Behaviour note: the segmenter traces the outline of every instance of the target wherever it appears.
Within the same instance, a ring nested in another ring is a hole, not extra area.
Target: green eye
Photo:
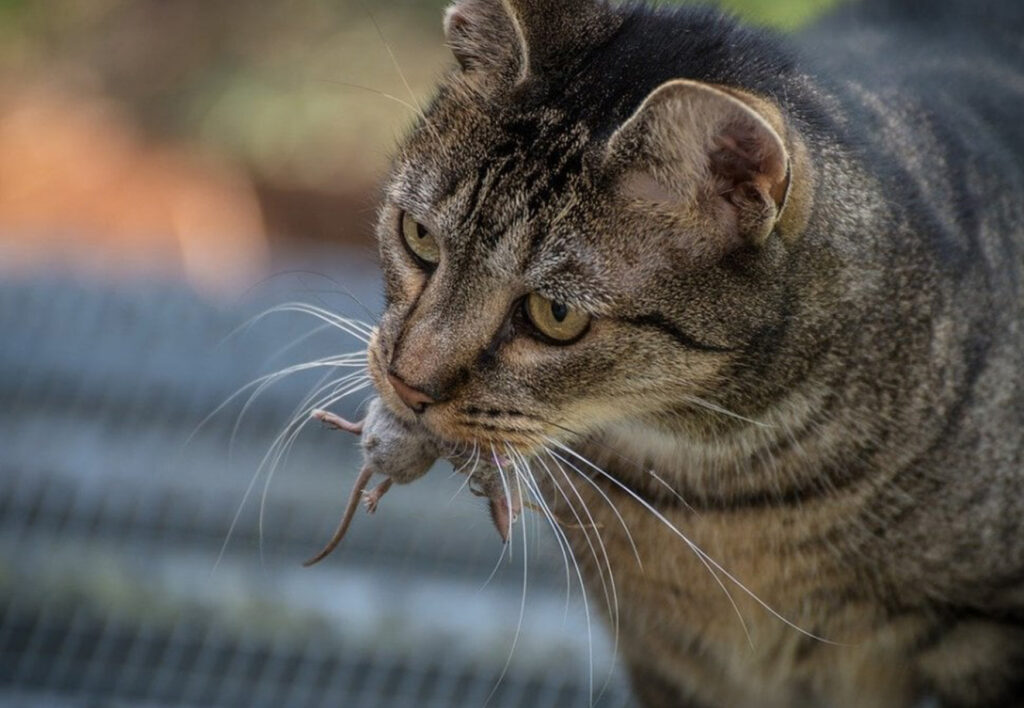
[[[530,322],[545,336],[559,343],[568,343],[574,341],[584,334],[590,323],[590,315],[561,303],[554,302],[534,293],[528,296],[525,309]]]
[[[421,224],[414,219],[407,213],[402,214],[402,237],[409,250],[418,258],[427,264],[436,266],[440,261],[440,248],[434,236]]]

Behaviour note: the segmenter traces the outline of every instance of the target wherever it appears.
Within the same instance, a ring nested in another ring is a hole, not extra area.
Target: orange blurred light
[[[100,269],[115,276],[154,272],[182,275],[201,292],[220,295],[234,292],[252,282],[266,269],[268,246],[260,208],[248,178],[239,170],[194,149],[168,144],[155,145],[145,140],[125,113],[104,98],[66,94],[53,89],[27,89],[0,101],[0,268],[7,272],[57,263]]]

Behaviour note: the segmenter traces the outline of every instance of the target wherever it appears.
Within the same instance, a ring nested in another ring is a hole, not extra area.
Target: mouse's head
[[[436,440],[416,421],[406,420],[396,415],[376,397],[369,403],[366,416],[363,422],[360,442],[364,456],[364,463],[376,473],[389,477],[400,484],[414,481],[424,474],[443,453]]]

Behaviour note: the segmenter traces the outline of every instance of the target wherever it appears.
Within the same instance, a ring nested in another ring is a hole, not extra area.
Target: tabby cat
[[[596,0],[459,0],[444,18],[456,64],[394,158],[378,223],[388,306],[369,349],[371,374],[390,411],[451,443],[466,443],[516,464],[511,484],[525,484],[563,527],[595,597],[604,597],[639,699],[644,706],[1024,706],[1024,4],[1000,0],[854,3],[795,39],[746,28],[715,10],[609,6]]]

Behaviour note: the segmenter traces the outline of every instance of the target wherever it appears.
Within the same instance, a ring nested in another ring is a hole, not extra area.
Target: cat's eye
[[[538,294],[534,293],[528,296],[525,305],[526,314],[530,322],[541,334],[557,343],[566,344],[576,341],[585,333],[589,326],[591,318],[586,313],[558,302],[547,299]]]
[[[403,241],[413,255],[428,266],[435,266],[440,262],[441,254],[438,242],[428,229],[407,213],[403,213],[401,226]]]

